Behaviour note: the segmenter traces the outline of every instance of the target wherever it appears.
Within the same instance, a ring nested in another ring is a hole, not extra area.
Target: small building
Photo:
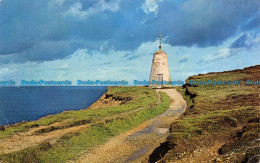
[[[171,87],[170,81],[171,83],[171,81],[169,69],[167,55],[162,49],[161,51],[161,38],[160,41],[159,50],[154,53],[153,56],[152,64],[151,69],[149,81],[150,82],[149,87],[156,88],[160,88]]]

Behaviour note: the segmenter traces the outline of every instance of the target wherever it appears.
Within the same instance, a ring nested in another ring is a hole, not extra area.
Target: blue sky
[[[126,80],[130,82],[134,80],[148,80],[152,61],[152,55],[158,48],[158,34],[164,35],[162,49],[167,53],[171,76],[172,80],[185,80],[188,76],[208,72],[230,70],[260,64],[260,0],[254,0],[84,0],[0,0],[0,80],[69,80],[73,81],[80,80]]]

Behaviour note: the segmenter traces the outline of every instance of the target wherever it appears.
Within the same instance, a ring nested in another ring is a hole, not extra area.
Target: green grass
[[[226,110],[218,110],[202,114],[200,114],[190,117],[192,116],[183,117],[178,123],[174,124],[172,128],[175,141],[176,144],[178,140],[188,139],[195,136],[199,136],[197,135],[201,132],[197,132],[200,131],[205,134],[210,133],[210,134],[214,133],[225,134],[225,132],[229,132],[231,127],[235,127],[240,123],[244,123],[248,121],[248,120],[253,117],[248,117],[247,115],[257,114],[256,110],[249,106],[250,107],[242,107],[234,109]]]
[[[4,132],[0,132],[0,138],[4,138],[20,132],[27,131],[31,125],[36,124],[41,126],[45,126],[50,125],[56,122],[66,121],[66,125],[60,128],[65,128],[69,127],[79,121],[88,120],[94,123],[94,122],[104,118],[104,117],[116,115],[122,113],[131,111],[136,109],[140,107],[149,107],[150,105],[154,105],[157,101],[157,95],[155,91],[149,88],[143,87],[108,87],[108,93],[114,96],[125,97],[129,97],[134,100],[129,101],[122,105],[115,107],[102,108],[98,109],[90,110],[68,111],[60,113],[61,114],[52,115],[39,119],[40,120],[25,123],[17,124],[11,127],[6,127],[6,130]]]
[[[249,106],[241,106],[225,105],[224,100],[229,96],[247,95],[257,92],[255,88],[243,84],[239,85],[231,85],[227,86],[223,85],[199,85],[195,87],[188,87],[188,91],[192,93],[196,93],[198,95],[192,99],[189,95],[185,95],[185,89],[178,87],[177,89],[183,96],[187,103],[187,110],[185,114],[181,116],[181,121],[172,129],[177,131],[179,136],[181,132],[185,135],[196,136],[193,131],[200,130],[205,130],[205,132],[223,132],[227,126],[221,124],[220,121],[224,117],[226,116],[238,123],[245,123],[248,119],[253,117],[248,117],[247,115],[257,114],[256,110]],[[204,76],[199,76],[191,77],[185,82],[189,82],[190,79],[198,81],[203,80],[203,81],[212,80],[216,81],[220,80],[224,81],[241,80],[246,77],[246,74],[226,73],[222,74],[211,74]]]
[[[259,86],[249,86],[244,83],[248,79],[254,80],[258,79],[257,71],[250,73],[245,73],[241,71],[235,71],[237,72],[213,73],[215,74],[198,75],[190,77],[186,80],[188,84],[190,80],[201,81],[199,80],[205,81],[209,80],[218,81],[232,81],[236,80],[242,83],[239,85],[206,85],[188,86],[184,89],[181,87],[176,88],[183,96],[187,104],[187,108],[184,114],[180,116],[180,118],[178,122],[172,124],[171,129],[171,135],[168,139],[169,143],[175,148],[170,149],[163,159],[160,161],[165,162],[170,162],[171,160],[180,159],[180,154],[184,152],[187,154],[192,154],[197,149],[214,145],[214,143],[218,141],[222,142],[226,140],[233,139],[234,135],[239,126],[247,126],[249,120],[259,117],[259,109],[257,109],[259,98],[258,99],[259,91]],[[255,135],[256,131],[255,129],[248,129],[246,134]],[[185,93],[186,91],[192,94],[196,94],[197,96],[192,98],[191,96]]]
[[[50,145],[47,143],[41,144],[37,146],[28,148],[24,150],[3,155],[0,156],[0,160],[4,161],[17,162],[62,162],[73,159],[77,158],[81,151],[90,149],[96,146],[105,142],[110,138],[135,127],[147,120],[152,118],[162,113],[169,108],[170,100],[168,96],[164,93],[160,93],[162,97],[162,101],[160,104],[156,104],[153,102],[157,101],[157,95],[154,90],[148,88],[136,87],[131,88],[127,87],[119,88],[117,87],[109,93],[115,93],[120,92],[125,95],[129,96],[134,95],[135,97],[135,90],[140,94],[136,96],[137,102],[133,102],[134,107],[131,107],[131,109],[125,108],[123,109],[129,111],[133,108],[141,106],[145,108],[135,112],[134,112],[129,115],[127,115],[115,118],[110,121],[106,123],[95,123],[90,127],[82,131],[76,133],[70,134],[65,135],[61,138],[54,144]],[[116,108],[112,108],[115,114],[120,112],[121,105]],[[152,102],[145,99],[144,98],[151,100],[151,96],[155,98]],[[132,102],[126,104],[129,108],[131,106]],[[101,114],[104,115],[111,115],[106,112],[108,114]],[[144,96],[148,94],[148,98]]]

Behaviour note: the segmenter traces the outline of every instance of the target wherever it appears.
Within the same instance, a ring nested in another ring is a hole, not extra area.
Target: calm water
[[[0,125],[6,125],[13,124],[18,122],[22,122],[23,120],[28,121],[36,120],[42,117],[52,114],[56,114],[61,112],[65,110],[76,110],[85,109],[88,107],[101,97],[106,91],[107,87],[0,87]]]

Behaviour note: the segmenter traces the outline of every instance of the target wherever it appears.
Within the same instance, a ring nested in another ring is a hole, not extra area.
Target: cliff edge
[[[259,99],[260,86],[257,81],[260,81],[260,65],[237,70],[204,74],[189,77],[184,86],[177,89],[182,93],[188,105],[186,112],[181,116],[179,121],[171,125],[171,135],[167,138],[167,142],[163,143],[159,148],[162,150],[156,150],[149,156],[149,162],[223,162],[255,162],[259,161],[260,141],[260,111]],[[202,82],[214,81],[216,84],[206,84]],[[201,84],[190,84],[196,81]],[[163,155],[157,151],[164,151]],[[237,84],[233,84],[234,80]]]

